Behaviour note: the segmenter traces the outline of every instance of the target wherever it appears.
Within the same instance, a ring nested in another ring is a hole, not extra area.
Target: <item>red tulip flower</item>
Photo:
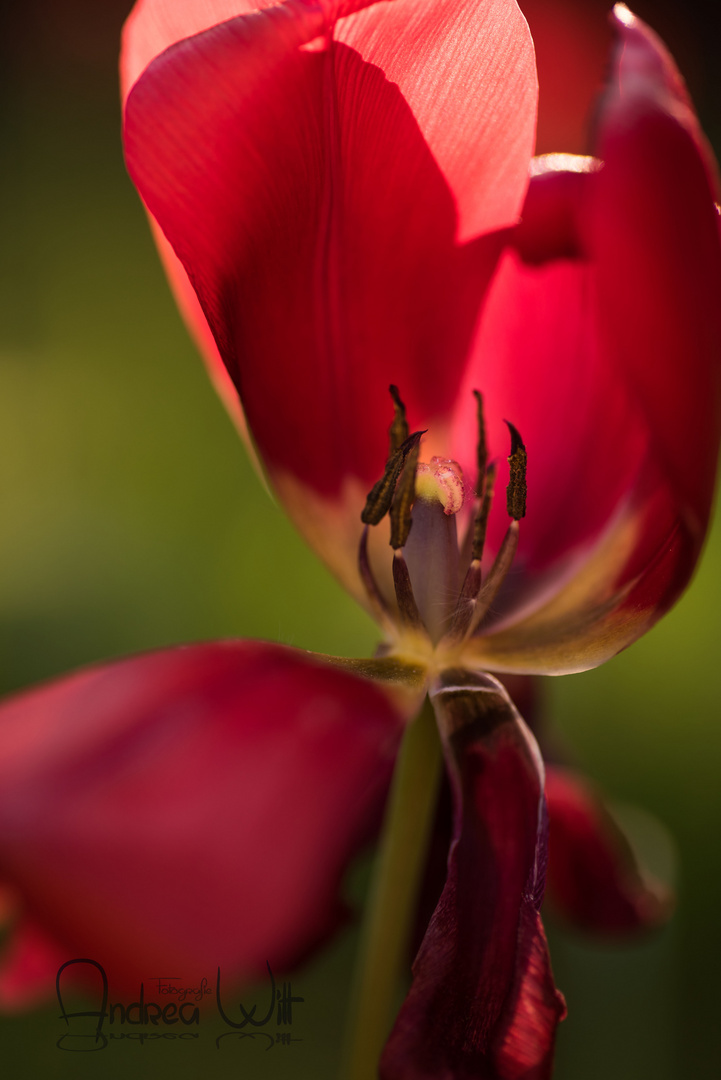
[[[11,701],[0,710],[0,874],[18,889],[28,913],[1,990],[19,992],[31,959],[60,948],[101,956],[112,978],[137,981],[137,968],[225,966],[237,978],[291,963],[328,934],[339,919],[338,883],[350,856],[374,832],[397,755],[364,949],[349,1077],[373,1076],[405,952],[434,809],[442,750],[454,806],[447,875],[413,966],[413,982],[380,1058],[382,1080],[548,1077],[563,1000],[554,986],[541,919],[550,817],[552,883],[560,908],[586,927],[611,931],[658,922],[664,903],[640,878],[590,792],[573,776],[553,769],[544,799],[544,764],[536,742],[496,675],[559,674],[593,668],[634,642],[675,602],[693,571],[708,524],[720,430],[721,261],[713,164],[680,77],[660,41],[621,4],[613,10],[617,44],[598,119],[597,159],[555,155],[532,160],[537,92],[532,42],[515,0],[323,0],[264,6],[239,0],[140,0],[126,25],[122,67],[126,159],[149,214],[179,303],[202,346],[212,376],[294,522],[344,584],[378,619],[384,639],[375,660],[343,662],[261,643],[227,642],[166,651],[91,670]],[[152,926],[141,902],[181,875],[184,892]],[[259,826],[278,838],[268,853]]]

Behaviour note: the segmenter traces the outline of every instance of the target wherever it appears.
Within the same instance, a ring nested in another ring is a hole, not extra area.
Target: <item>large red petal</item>
[[[380,1073],[383,1080],[520,1080],[523,1076],[540,1080],[550,1077],[556,1025],[566,1010],[554,986],[545,938],[538,910],[543,896],[546,846],[542,765],[533,738],[497,682],[489,679],[475,681],[461,673],[460,685],[441,687],[434,695],[454,795],[455,823],[446,884],[413,967],[413,983],[382,1057]]]
[[[18,889],[32,918],[71,957],[93,957],[103,964],[113,985],[136,991],[143,976],[160,971],[210,978],[219,964],[231,979],[254,977],[292,963],[333,929],[343,912],[336,890],[348,859],[377,822],[402,727],[401,714],[382,690],[371,683],[297,651],[263,643],[229,642],[194,646],[151,654],[81,673],[8,701],[0,710],[0,876]]]
[[[480,298],[499,252],[499,237],[459,242],[515,221],[526,185],[535,105],[535,78],[528,30],[512,0],[493,0],[480,6],[467,0],[397,0],[342,19],[328,48],[299,49],[318,30],[311,12],[295,2],[230,21],[175,45],[147,66],[128,96],[125,117],[126,155],[132,177],[190,277],[225,363],[240,393],[252,434],[281,496],[308,532],[336,529],[336,522],[317,500],[324,498],[352,522],[353,540],[323,554],[337,569],[347,546],[357,546],[359,512],[367,489],[383,470],[391,410],[387,390],[390,381],[400,386],[414,425],[435,419],[438,438],[455,399]]]

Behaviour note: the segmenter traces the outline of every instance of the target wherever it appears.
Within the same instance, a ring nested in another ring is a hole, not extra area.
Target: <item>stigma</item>
[[[516,428],[507,421],[511,438],[510,479],[506,492],[506,509],[511,520],[494,561],[484,578],[481,568],[486,532],[494,495],[496,464],[488,461],[481,393],[474,391],[477,401],[477,475],[475,488],[469,486],[457,461],[436,456],[426,463],[419,460],[422,431],[410,434],[404,405],[396,386],[390,388],[395,413],[389,430],[390,450],[384,473],[369,494],[362,516],[365,527],[359,550],[359,569],[370,601],[393,644],[413,638],[425,654],[439,651],[456,654],[466,640],[483,632],[483,624],[513,562],[518,543],[519,519],[525,515],[527,451]],[[379,590],[368,556],[368,528],[377,525],[388,512],[390,516],[393,578],[397,611],[390,606]],[[458,514],[469,501],[474,502],[474,514],[459,538]]]
[[[461,466],[453,460],[434,456],[429,463],[419,463],[416,470],[415,485],[416,499],[422,503],[431,504],[439,503],[446,516],[455,515],[463,507],[465,493]]]

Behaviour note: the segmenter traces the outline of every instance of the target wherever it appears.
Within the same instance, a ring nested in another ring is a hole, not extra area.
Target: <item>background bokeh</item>
[[[141,210],[122,165],[115,71],[119,30],[130,0],[31,0],[0,6],[0,215],[0,688],[4,693],[95,660],[178,642],[226,636],[257,636],[328,652],[362,656],[374,646],[374,629],[301,542],[258,483],[228,419],[212,391],[170,298]],[[721,923],[721,532],[715,528],[693,586],[674,612],[642,642],[598,671],[549,683],[549,709],[579,762],[618,803],[640,805],[665,824],[677,852],[678,913],[662,935],[626,949],[599,947],[550,926],[556,981],[566,994],[570,1013],[559,1037],[557,1080],[698,1080],[718,1076],[721,1063]],[[97,1057],[57,1052],[57,1006],[0,1020],[0,1055],[8,1076],[176,1076],[315,1077],[332,1076],[354,941],[351,929],[321,958],[294,976],[294,991],[306,997],[295,1028],[304,1041],[268,1054],[244,1042],[227,1054],[194,1044],[126,1045]],[[585,150],[582,122],[605,59],[605,1],[532,0],[525,6],[539,41],[542,113],[538,148]],[[720,146],[719,23],[710,24],[700,4],[639,2],[635,8],[665,36],[687,77],[709,137]],[[650,859],[668,870],[671,842],[651,821],[623,810]]]

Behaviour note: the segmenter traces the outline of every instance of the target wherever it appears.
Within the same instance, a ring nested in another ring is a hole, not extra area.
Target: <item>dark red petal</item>
[[[332,930],[344,913],[336,891],[347,861],[377,821],[402,729],[401,713],[380,688],[305,653],[263,643],[231,642],[200,645],[151,654],[81,673],[8,701],[0,709],[0,876],[18,889],[33,920],[72,957],[89,956],[103,963],[113,984],[136,991],[142,976],[161,971],[211,977],[219,964],[230,980],[263,975],[267,960],[276,970],[290,964]]]
[[[549,817],[549,853],[547,895],[553,909],[581,930],[601,934],[621,934],[658,926],[670,916],[673,898],[661,884],[640,871],[627,841],[604,807],[600,798],[588,782],[571,772],[554,766],[546,769],[546,795]]]
[[[561,151],[583,153],[588,151],[588,122],[606,71],[611,37],[608,25],[609,0],[533,0],[521,0],[520,6],[529,24],[536,52],[540,91],[536,154]]]
[[[546,848],[542,766],[534,739],[496,681],[462,675],[463,685],[438,689],[434,699],[445,748],[455,802],[455,823],[446,884],[413,967],[413,982],[381,1060],[381,1080],[520,1080],[521,1076],[543,1080],[551,1075],[555,1027],[566,1011],[561,996],[554,988],[545,938],[538,911],[543,896]]]
[[[434,424],[440,440],[458,389],[479,304],[502,242],[490,231],[515,222],[526,187],[535,107],[535,77],[527,28],[512,0],[443,0],[393,0],[340,20],[328,49],[299,49],[313,33],[310,10],[295,2],[232,20],[173,46],[147,66],[128,96],[125,115],[126,156],[131,176],[191,278],[224,362],[240,393],[253,437],[281,497],[308,536],[322,547],[322,533],[337,535],[337,507],[354,532],[343,526],[336,548],[322,551],[339,574],[350,547],[355,560],[363,498],[383,470],[391,409],[387,387],[392,381],[400,387],[414,426]]]
[[[698,538],[705,532],[714,484],[721,419],[721,256],[715,196],[715,169],[681,78],[671,58],[656,35],[621,4],[614,9],[618,40],[614,77],[601,111],[599,153],[606,164],[594,179],[594,197],[589,209],[588,241],[597,269],[605,346],[648,425],[653,452],[664,473],[688,529]]]

